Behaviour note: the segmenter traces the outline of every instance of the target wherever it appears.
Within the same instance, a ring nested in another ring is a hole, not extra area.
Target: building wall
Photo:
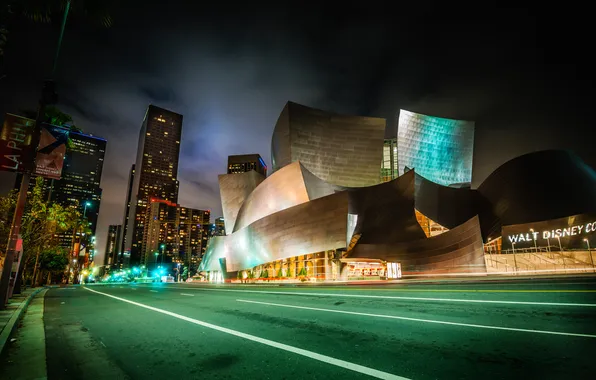
[[[345,238],[347,231],[348,194],[346,192],[340,192],[280,211],[260,219],[231,235],[212,238],[199,270],[221,270],[219,259],[226,258],[226,271],[235,271],[245,269],[276,260],[317,252],[321,252],[345,247],[346,243]]]
[[[155,197],[177,203],[178,197],[178,182],[177,177],[181,134],[183,117],[179,114],[151,105],[148,108],[140,130],[131,202],[130,217],[126,240],[126,249],[130,249],[130,265],[138,265],[141,260],[141,252],[146,211],[149,198]]]
[[[226,174],[218,176],[222,206],[224,216],[225,230],[228,234],[232,233],[239,212],[241,207],[244,202],[258,185],[265,180],[265,177],[255,171],[250,171],[245,173]]]
[[[445,186],[462,183],[472,183],[472,174],[474,139],[474,122],[441,118],[424,115],[404,110],[400,110],[398,121],[398,161],[400,175],[408,169],[415,169],[417,173],[431,181]]]
[[[386,120],[380,118],[340,115],[288,102],[280,115],[273,134],[272,143],[272,152],[273,170],[276,171],[292,162],[300,161],[305,167],[316,176],[335,185],[350,187],[362,187],[380,183],[379,166],[382,160],[382,152]]]
[[[118,243],[121,237],[122,225],[109,225],[108,230],[106,246],[104,260],[104,265],[116,265],[118,260],[119,247]]]
[[[486,273],[483,244],[478,217],[474,217],[463,224],[451,230],[437,236],[409,242],[394,244],[362,244],[358,243],[350,253],[348,257],[357,258],[372,258],[401,263],[403,276],[430,275],[436,275],[452,273]]]
[[[266,177],[267,175],[267,167],[259,154],[247,154],[243,155],[238,155],[228,156],[228,161],[227,174],[238,173],[242,173],[247,172],[253,170],[262,175]]]
[[[129,176],[127,186],[126,201],[124,207],[124,213],[122,225],[122,231],[121,238],[119,244],[119,248],[120,256],[118,259],[118,264],[124,264],[124,254],[126,247],[126,242],[129,222],[131,217],[130,212],[131,207],[132,191],[135,172],[135,164],[133,164],[129,172]],[[129,257],[126,258],[129,259]]]
[[[397,146],[397,139],[395,138],[393,139],[385,139],[383,147],[383,158],[381,166],[381,182],[387,182],[399,177],[397,155],[398,157]]]
[[[308,195],[305,183],[303,179],[300,162],[294,162],[271,175],[251,192],[242,205],[238,213],[233,230],[235,232],[266,216],[309,201]],[[224,219],[228,218],[224,214]]]
[[[501,226],[548,220],[579,214],[596,213],[596,172],[574,154],[568,151],[558,150],[546,150],[520,156],[505,163],[494,171],[478,188],[478,192],[491,204],[494,217],[487,229],[492,236],[499,236],[501,232]]]

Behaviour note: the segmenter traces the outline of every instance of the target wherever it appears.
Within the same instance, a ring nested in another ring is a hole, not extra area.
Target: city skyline
[[[121,224],[129,170],[134,161],[139,126],[149,103],[185,115],[185,128],[181,142],[179,204],[198,209],[211,209],[213,217],[221,216],[217,175],[225,173],[227,156],[236,154],[259,153],[271,169],[269,137],[282,107],[288,100],[333,112],[386,118],[389,128],[395,125],[395,117],[400,108],[441,117],[476,121],[476,139],[473,178],[479,182],[506,160],[527,152],[556,147],[574,149],[590,166],[596,164],[588,139],[577,139],[567,130],[572,125],[578,134],[588,133],[591,120],[590,70],[580,64],[572,67],[550,63],[545,56],[561,56],[552,41],[566,40],[560,33],[535,37],[534,30],[544,25],[529,11],[515,14],[497,8],[480,18],[471,18],[456,8],[427,10],[422,5],[410,4],[405,11],[423,15],[426,30],[420,31],[418,17],[397,22],[384,9],[342,9],[348,20],[363,15],[358,23],[330,21],[337,10],[325,7],[327,16],[310,15],[306,10],[294,10],[292,15],[275,6],[252,9],[255,19],[240,11],[222,23],[217,22],[227,9],[219,4],[201,8],[174,0],[166,6],[128,2],[113,12],[114,25],[111,29],[87,28],[74,18],[69,25],[56,78],[60,97],[58,107],[71,114],[84,131],[106,138],[109,142],[102,185],[102,207],[97,235],[99,252],[103,252],[108,224]],[[7,76],[0,83],[6,90],[0,97],[0,111],[14,113],[35,103],[40,80],[46,77],[57,33],[56,26],[23,24],[12,29],[5,59]],[[151,23],[158,13],[168,32],[155,31]],[[584,33],[564,30],[575,44]],[[270,33],[280,22],[285,24],[281,33]],[[490,155],[484,153],[495,145],[503,147]],[[543,49],[528,50],[526,46],[538,46]],[[307,23],[312,34],[302,31]]]

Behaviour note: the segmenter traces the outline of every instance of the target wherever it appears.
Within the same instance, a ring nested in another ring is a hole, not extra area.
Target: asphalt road
[[[48,379],[154,379],[357,379],[371,377],[394,379],[592,379],[596,368],[596,280],[560,280],[511,283],[399,285],[367,287],[200,286],[188,284],[104,285],[51,289],[45,296],[45,317]]]

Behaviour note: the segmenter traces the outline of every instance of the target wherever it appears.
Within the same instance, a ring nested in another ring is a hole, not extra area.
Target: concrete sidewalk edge
[[[18,326],[18,323],[21,319],[31,300],[41,291],[46,287],[41,287],[30,294],[26,300],[20,304],[17,310],[16,310],[6,326],[2,331],[0,335],[0,356],[3,355],[8,342],[15,332]]]

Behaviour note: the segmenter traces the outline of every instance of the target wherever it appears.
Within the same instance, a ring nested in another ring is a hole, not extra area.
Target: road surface
[[[45,296],[45,320],[48,373],[48,379],[152,378],[213,379],[356,379],[368,378],[404,379],[592,379],[596,368],[596,281],[562,279],[525,282],[372,286],[213,286],[182,284],[96,285],[51,289]]]

